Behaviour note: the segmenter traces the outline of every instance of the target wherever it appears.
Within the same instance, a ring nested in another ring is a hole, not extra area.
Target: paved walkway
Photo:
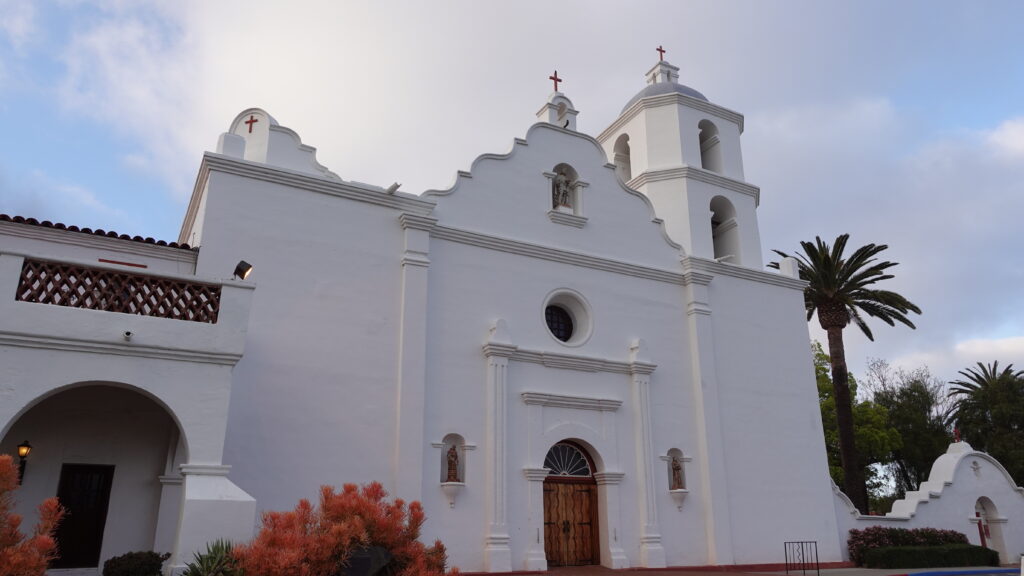
[[[547,574],[551,576],[762,576],[766,574],[785,575],[786,571],[746,571],[689,569],[625,570],[613,570],[599,566],[584,566],[580,567],[562,567],[550,569]],[[1019,567],[1003,567],[969,567],[945,568],[895,569],[841,568],[825,569],[820,570],[821,576],[886,576],[921,573],[933,573],[937,572],[954,573],[973,572],[980,574],[1004,573],[1008,569],[1013,569],[1016,574]],[[789,576],[818,576],[815,571],[802,572],[798,571],[791,571]]]

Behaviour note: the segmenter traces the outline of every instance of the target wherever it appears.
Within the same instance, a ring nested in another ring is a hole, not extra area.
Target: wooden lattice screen
[[[220,286],[62,263],[25,259],[15,300],[29,302],[208,323],[217,323],[221,291]]]

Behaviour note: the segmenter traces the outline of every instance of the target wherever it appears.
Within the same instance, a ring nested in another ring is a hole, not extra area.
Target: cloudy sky
[[[659,43],[681,71],[681,81],[747,117],[743,142],[747,179],[762,188],[759,219],[764,247],[795,251],[800,240],[849,232],[853,246],[871,242],[889,244],[885,257],[900,262],[889,285],[923,308],[917,331],[875,323],[875,343],[847,330],[848,358],[856,372],[870,355],[910,368],[926,364],[943,380],[977,361],[1013,362],[1024,369],[1024,255],[1024,4],[1019,2],[763,1],[665,2],[289,1],[0,0],[0,212],[174,240],[203,150],[210,150],[238,111],[261,106],[319,150],[320,161],[345,179],[387,185],[398,180],[411,193],[445,186],[480,153],[507,151],[513,137],[523,135],[550,91],[548,76],[556,68],[579,112],[579,130],[597,135],[643,85],[643,74],[656,60]]]

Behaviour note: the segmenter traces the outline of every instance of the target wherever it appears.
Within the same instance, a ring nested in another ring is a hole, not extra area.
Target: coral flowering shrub
[[[952,530],[946,530],[931,528],[908,529],[876,526],[860,529],[850,529],[848,544],[851,561],[860,566],[864,564],[864,555],[867,550],[885,547],[927,546],[939,546],[947,544],[967,544],[968,540],[965,534]]]
[[[390,576],[443,576],[445,572],[446,552],[440,540],[429,548],[417,540],[425,518],[421,505],[414,501],[407,507],[402,499],[387,500],[387,493],[379,483],[373,482],[360,488],[353,484],[345,484],[340,493],[328,485],[321,488],[319,505],[315,507],[307,500],[301,500],[293,511],[263,513],[261,531],[250,544],[235,548],[234,554],[239,566],[247,576],[330,576],[342,573],[352,555],[360,550],[371,547],[382,548],[390,553],[391,559],[385,570]]]
[[[10,455],[0,455],[0,576],[41,576],[45,573],[48,563],[56,557],[56,542],[53,535],[64,512],[55,498],[46,499],[39,507],[39,522],[32,534],[27,537],[20,532],[21,517],[11,511],[14,503],[13,492],[18,486],[18,469]]]

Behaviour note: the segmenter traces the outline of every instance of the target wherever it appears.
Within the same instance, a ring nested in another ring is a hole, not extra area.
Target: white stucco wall
[[[1016,563],[1024,552],[1024,488],[1017,486],[1001,464],[986,453],[975,451],[967,442],[951,443],[946,453],[938,458],[933,465],[928,478],[917,491],[908,492],[906,498],[895,502],[890,513],[883,516],[865,516],[858,514],[849,501],[839,490],[835,489],[834,500],[844,558],[848,558],[846,543],[851,529],[863,529],[870,526],[885,526],[911,529],[925,527],[951,529],[964,533],[972,544],[981,545],[975,510],[978,499],[987,498],[995,507],[994,514],[989,517],[991,537],[987,543],[988,547],[999,551],[1001,563]]]

